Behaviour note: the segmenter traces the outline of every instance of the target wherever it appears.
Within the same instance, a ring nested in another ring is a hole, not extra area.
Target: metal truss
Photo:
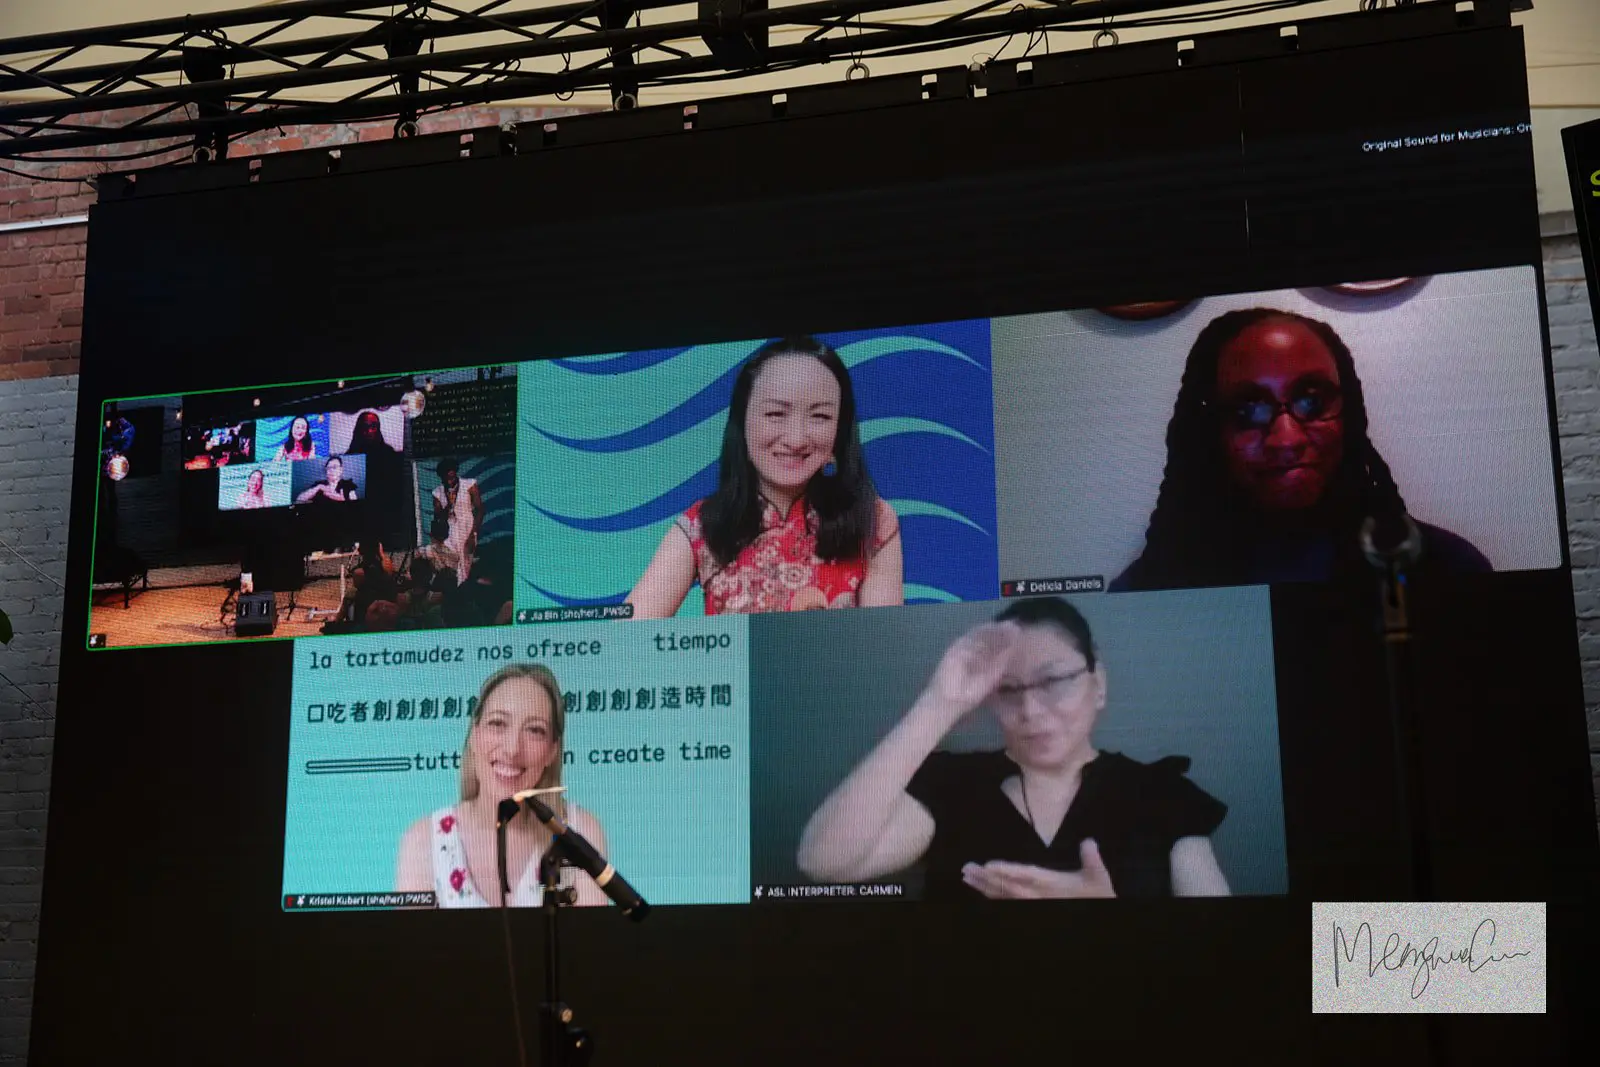
[[[1205,0],[1059,0],[1029,9],[1011,0],[978,0],[959,15],[927,21],[927,0],[825,0],[769,9],[759,0],[686,3],[682,0],[608,0],[533,6],[513,0],[482,0],[472,7],[429,0],[295,0],[283,4],[0,41],[0,129],[0,156],[23,160],[58,150],[191,137],[201,157],[221,158],[233,136],[277,126],[396,119],[396,135],[414,134],[421,113],[499,100],[560,98],[580,89],[609,88],[616,107],[632,107],[642,86],[790,69],[840,56],[864,57],[1169,10],[1209,6]],[[799,43],[768,48],[768,36],[777,28],[806,30]],[[326,86],[341,86],[340,99],[295,99],[293,93]],[[1310,0],[1258,0],[1233,6],[1266,11]],[[88,56],[113,57],[118,61],[69,65]],[[338,32],[305,35],[309,26]]]
[[[495,101],[565,99],[580,89],[608,89],[617,110],[635,107],[642,87],[746,78],[849,57],[853,76],[868,74],[865,59],[1073,29],[1103,35],[1106,27],[1177,25],[1297,8],[1315,0],[1029,0],[979,0],[953,16],[923,0],[818,0],[768,8],[768,0],[595,0],[536,7],[516,0],[292,0],[286,3],[0,41],[0,159],[62,161],[62,150],[167,141],[157,152],[190,148],[198,161],[222,159],[232,139],[269,128],[395,119],[395,136],[413,136],[424,113]],[[294,93],[338,85],[337,99],[297,99]],[[1455,0],[1415,4],[1453,18]],[[1529,0],[1475,0],[1515,7]],[[768,46],[779,30],[794,40]]]

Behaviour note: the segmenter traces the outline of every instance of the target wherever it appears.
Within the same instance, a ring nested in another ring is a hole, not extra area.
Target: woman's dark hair
[[[859,437],[855,399],[848,370],[833,348],[809,336],[796,336],[768,342],[744,363],[734,381],[721,451],[718,489],[703,501],[700,516],[706,544],[720,565],[727,566],[762,533],[762,503],[757,472],[750,458],[745,426],[753,387],[764,365],[782,356],[806,356],[817,360],[833,375],[840,387],[840,403],[833,455],[835,474],[817,474],[805,489],[805,501],[817,513],[817,555],[825,561],[861,558],[873,533],[878,495],[866,468]]]
[[[1358,539],[1361,522],[1370,515],[1384,525],[1403,523],[1404,503],[1388,466],[1370,440],[1362,387],[1349,349],[1329,324],[1294,313],[1270,308],[1254,308],[1221,314],[1201,331],[1190,352],[1166,436],[1167,460],[1160,492],[1146,532],[1146,548],[1130,572],[1129,587],[1150,588],[1227,584],[1243,580],[1248,571],[1248,532],[1260,519],[1228,475],[1222,443],[1223,414],[1215,396],[1220,357],[1226,345],[1257,324],[1277,320],[1300,323],[1329,350],[1338,372],[1342,397],[1343,451],[1339,469],[1315,510],[1335,538],[1337,573],[1363,568]]]
[[[382,436],[382,425],[380,416],[374,410],[368,409],[358,413],[352,431],[351,442],[347,452],[361,454],[390,447]]]
[[[1084,656],[1088,670],[1094,670],[1097,662],[1097,652],[1088,622],[1074,606],[1059,596],[1018,600],[1009,605],[996,616],[996,622],[1012,622],[1024,627],[1052,626]]]
[[[303,416],[293,416],[288,430],[284,446],[285,453],[298,453],[307,457],[312,457],[315,453],[315,447],[312,437],[309,417]],[[297,444],[292,435],[293,424],[297,421],[305,421],[307,425],[307,433]]]

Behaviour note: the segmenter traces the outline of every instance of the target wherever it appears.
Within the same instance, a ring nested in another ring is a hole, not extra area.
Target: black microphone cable
[[[510,891],[507,873],[506,838],[507,823],[520,811],[520,803],[510,798],[501,801],[498,807],[496,824],[498,869],[501,891],[501,912],[508,972],[508,983],[511,999],[512,1014],[518,1054],[518,1067],[528,1067],[526,1044],[520,1010],[520,999],[514,961],[514,951],[511,930],[509,897]]]

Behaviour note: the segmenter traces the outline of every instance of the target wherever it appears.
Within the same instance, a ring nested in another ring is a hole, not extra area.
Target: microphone
[[[507,826],[520,810],[519,803],[513,799],[500,800],[497,810],[496,831],[498,872],[502,893],[501,902],[510,902],[511,890],[507,869],[506,830]]]
[[[521,809],[522,801],[534,795],[564,792],[564,787],[557,787],[527,790],[514,794],[512,798],[502,799],[497,806],[496,822],[498,871],[504,900],[509,900],[511,891],[507,868],[506,845],[506,833],[507,827]]]
[[[513,795],[513,800],[524,804],[552,832],[555,847],[560,848],[573,863],[588,873],[613,902],[617,904],[624,915],[635,921],[641,921],[649,911],[649,905],[596,849],[588,840],[569,826],[565,820],[538,798],[538,794],[556,792],[560,789],[524,790]]]
[[[1359,533],[1360,548],[1369,563],[1379,570],[1402,571],[1416,564],[1422,556],[1423,546],[1421,531],[1409,515],[1402,510],[1395,516],[1370,516],[1363,521]]]

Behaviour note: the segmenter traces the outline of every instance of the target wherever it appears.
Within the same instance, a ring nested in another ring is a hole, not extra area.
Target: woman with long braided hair
[[[1389,468],[1370,439],[1363,393],[1349,348],[1328,324],[1280,309],[1258,308],[1227,312],[1205,326],[1191,350],[1167,433],[1168,462],[1141,556],[1110,585],[1113,590],[1124,590],[1330,580],[1367,572],[1360,541],[1361,524],[1371,517],[1383,531],[1403,529],[1407,517],[1404,502]],[[1416,520],[1422,540],[1421,570],[1490,571],[1492,565],[1474,545],[1449,531]]]

